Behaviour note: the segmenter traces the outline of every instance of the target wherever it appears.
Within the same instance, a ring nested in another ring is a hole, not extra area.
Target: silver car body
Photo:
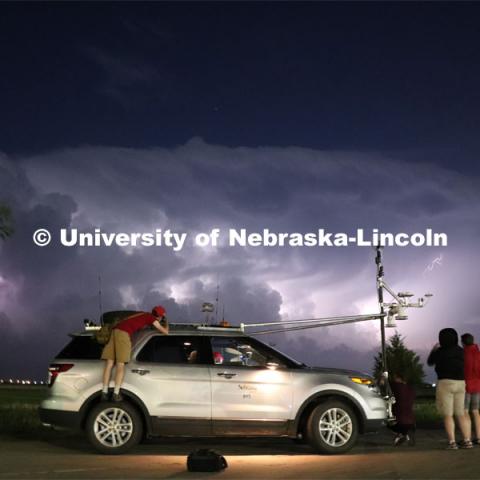
[[[241,339],[260,348],[269,349],[277,363],[251,368],[243,366],[215,364],[161,363],[140,361],[138,356],[149,340],[162,335],[153,330],[147,329],[134,336],[131,362],[127,364],[125,380],[122,389],[124,396],[136,406],[143,418],[147,435],[202,436],[208,435],[219,436],[298,436],[305,425],[307,414],[320,398],[339,398],[351,406],[358,418],[361,433],[378,429],[387,419],[386,403],[375,386],[355,383],[351,377],[367,377],[358,372],[325,368],[310,368],[295,362],[256,340],[234,329],[212,329],[181,326],[177,329],[172,324],[170,335],[184,339],[200,338],[204,347],[211,342],[232,338]],[[40,409],[40,415],[44,424],[83,428],[89,411],[99,400],[104,362],[96,359],[55,359],[54,364],[68,364],[70,368],[58,375]]]

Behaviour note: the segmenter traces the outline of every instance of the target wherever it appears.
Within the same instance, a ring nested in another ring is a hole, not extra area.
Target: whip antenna
[[[217,285],[216,290],[215,309],[215,322],[217,325],[218,321],[218,314],[219,296],[219,288],[218,275],[217,278]]]
[[[99,274],[98,278],[99,288],[98,296],[99,294],[99,304],[100,322],[102,319],[103,312],[102,299],[102,292],[101,281],[101,277]]]

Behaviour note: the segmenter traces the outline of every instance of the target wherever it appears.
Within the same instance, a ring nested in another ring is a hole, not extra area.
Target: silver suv
[[[164,336],[151,329],[141,330],[133,339],[132,360],[127,366],[122,392],[124,400],[118,403],[100,401],[102,382],[103,361],[99,360],[101,349],[90,331],[72,335],[71,341],[57,356],[49,368],[49,395],[40,406],[40,419],[46,425],[82,429],[97,450],[107,454],[125,453],[146,436],[180,436],[199,437],[212,436],[291,437],[305,440],[321,453],[344,453],[353,447],[359,434],[376,430],[386,422],[387,406],[370,377],[359,372],[326,368],[311,368],[292,359],[236,328],[170,324],[170,335]]]

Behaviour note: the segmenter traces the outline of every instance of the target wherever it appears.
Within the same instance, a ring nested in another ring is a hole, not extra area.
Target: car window
[[[211,363],[211,358],[208,351],[205,353],[204,340],[200,337],[176,336],[169,335],[167,336],[159,335],[151,338],[144,346],[137,356],[136,360],[140,362],[161,363],[169,363],[200,364]]]
[[[280,367],[284,366],[280,358],[274,355],[274,353],[251,339],[245,338],[213,337],[211,341],[212,343],[213,360],[216,365],[236,366],[247,367],[267,367],[275,364]]]
[[[56,355],[55,359],[84,359],[82,360],[100,359],[103,346],[98,343],[91,335],[85,336],[74,336],[66,346]]]

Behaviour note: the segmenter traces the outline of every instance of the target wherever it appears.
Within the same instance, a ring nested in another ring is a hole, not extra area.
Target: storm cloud
[[[420,296],[430,290],[435,296],[425,310],[410,310],[410,319],[397,325],[410,347],[425,353],[436,338],[438,329],[448,325],[478,334],[476,301],[480,259],[476,244],[479,232],[480,196],[479,179],[428,162],[413,163],[379,152],[322,151],[296,147],[235,148],[208,144],[198,137],[175,148],[134,149],[96,146],[86,146],[11,159],[5,155],[0,158],[0,200],[12,206],[16,234],[0,245],[0,322],[3,340],[0,375],[31,374],[41,378],[49,360],[64,343],[68,332],[80,329],[83,318],[99,318],[99,280],[101,276],[103,309],[134,308],[149,310],[157,302],[166,305],[171,321],[203,321],[200,306],[203,301],[214,301],[219,284],[220,312],[233,324],[376,311],[374,251],[369,248],[267,247],[230,247],[223,243],[218,248],[200,248],[189,242],[179,253],[165,247],[122,248],[118,247],[65,248],[55,239],[48,247],[38,248],[31,239],[36,228],[46,228],[53,232],[72,227],[88,232],[100,227],[104,232],[151,232],[158,228],[189,233],[207,232],[213,229],[245,228],[255,233],[267,228],[276,232],[313,232],[321,228],[334,232],[354,233],[357,228],[413,233],[428,228],[448,234],[449,246],[441,248],[390,248],[385,250],[386,279],[395,290],[411,290]],[[377,324],[370,323],[309,331],[308,335],[293,333],[268,341],[312,364],[326,364],[370,370],[379,341]],[[19,365],[8,361],[22,351],[29,351],[28,360]],[[425,268],[441,255],[443,261],[430,269]]]

